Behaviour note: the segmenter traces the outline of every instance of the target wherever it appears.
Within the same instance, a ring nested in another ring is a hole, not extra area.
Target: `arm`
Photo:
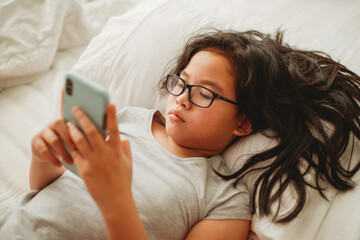
[[[71,157],[63,145],[62,138],[71,149],[75,149],[75,145],[72,143],[66,124],[62,119],[58,119],[50,124],[40,131],[40,133],[34,136],[32,140],[32,158],[29,177],[30,189],[33,190],[41,190],[64,173],[66,169],[62,165],[58,157],[62,157],[67,163],[72,163]]]
[[[41,190],[63,174],[67,170],[62,165],[58,157],[62,157],[69,164],[74,163],[71,157],[64,147],[62,140],[69,146],[72,151],[76,148],[70,137],[67,126],[62,119],[59,119],[54,121],[40,131],[40,133],[34,136],[31,143],[32,149],[32,157],[29,176],[29,184],[31,190]],[[61,110],[62,112],[63,94],[64,90],[62,88],[61,101]]]
[[[65,172],[65,168],[64,167],[60,167],[60,168],[55,166],[51,163],[47,163],[45,162],[43,163],[38,161],[33,158],[32,159],[30,168],[29,181],[30,189],[33,190],[40,190],[44,188],[49,184],[59,177]]]
[[[114,208],[108,210],[102,209],[102,213],[105,223],[107,232],[108,240],[126,239],[129,240],[143,240],[147,239],[146,233],[141,221],[140,217],[138,212],[133,198],[131,192],[128,192],[119,197],[116,204],[114,204]],[[126,229],[126,231],[123,230]]]
[[[216,240],[220,239],[233,240],[246,240],[247,238],[250,226],[250,220],[226,219],[223,220],[203,220],[196,224],[191,230],[187,236],[185,240]]]

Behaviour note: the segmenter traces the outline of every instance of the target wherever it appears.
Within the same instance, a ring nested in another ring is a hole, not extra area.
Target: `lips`
[[[179,111],[173,110],[175,111],[170,111],[169,113],[169,117],[171,121],[178,122],[185,122],[184,118],[183,117],[180,113]]]

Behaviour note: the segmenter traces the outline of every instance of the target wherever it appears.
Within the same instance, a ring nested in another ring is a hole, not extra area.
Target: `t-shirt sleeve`
[[[121,134],[124,134],[124,136],[128,135],[141,134],[136,136],[140,138],[142,134],[146,133],[148,121],[150,120],[148,119],[152,117],[152,113],[156,110],[152,109],[148,109],[139,107],[126,107],[124,108],[119,110],[116,115],[117,115],[118,127]]]
[[[208,207],[210,210],[205,218],[206,219],[241,219],[252,220],[252,213],[250,205],[250,195],[249,191],[243,182],[239,182],[234,188],[232,181],[227,184],[225,188],[220,188],[209,202]]]

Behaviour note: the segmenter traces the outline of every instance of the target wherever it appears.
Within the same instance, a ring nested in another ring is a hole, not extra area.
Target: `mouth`
[[[178,122],[181,123],[185,122],[185,121],[182,115],[177,111],[170,111],[168,115],[169,115],[169,119],[174,122]]]

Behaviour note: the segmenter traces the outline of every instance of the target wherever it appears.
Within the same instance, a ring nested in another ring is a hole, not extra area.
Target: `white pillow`
[[[6,1],[0,4],[0,89],[3,88],[26,83],[32,80],[29,76],[37,74],[50,68],[56,52],[62,28],[62,24],[57,24],[62,22],[67,9],[67,3],[63,4],[60,2],[54,3],[39,1]]]
[[[313,25],[311,29],[307,23],[318,13],[308,12],[309,6],[304,6],[302,11],[305,15],[293,16],[290,12],[299,11],[292,8],[290,4],[283,0],[281,6],[288,11],[274,20],[269,21],[272,16],[271,12],[266,14],[266,19],[262,19],[252,11],[248,14],[246,6],[233,12],[239,12],[238,18],[229,20],[224,18],[218,19],[207,15],[189,5],[189,1],[153,0],[155,1],[146,1],[123,15],[112,17],[99,35],[93,38],[75,66],[73,70],[77,71],[91,80],[99,83],[108,89],[112,100],[119,108],[126,106],[139,106],[164,110],[163,100],[159,95],[157,83],[174,65],[169,62],[179,55],[187,39],[193,34],[209,27],[217,27],[223,29],[247,30],[252,28],[271,33],[281,26],[285,29],[285,40],[305,48],[337,53],[341,51],[345,59],[344,64],[353,66],[359,63],[360,58],[353,54],[353,49],[360,49],[360,43],[352,45],[352,49],[346,44],[340,46],[341,38],[337,38],[333,41],[329,41],[325,36],[324,27],[320,25]],[[334,37],[334,31],[340,31],[346,25],[350,30],[349,19],[357,18],[356,11],[351,11],[350,17],[341,21],[337,21],[336,29],[328,32]],[[316,4],[317,10],[322,11],[326,5]],[[329,4],[328,10],[334,11],[335,7]],[[278,9],[273,7],[272,11],[278,13]],[[210,9],[217,5],[210,6],[204,7]],[[360,69],[351,68],[359,73]],[[255,4],[249,4],[253,9]],[[316,30],[319,35],[314,35]],[[323,16],[327,15],[322,12]]]
[[[239,10],[238,19],[229,21],[224,18],[220,21],[201,12],[180,1],[161,0],[159,1],[149,1],[139,5],[132,10],[121,16],[111,18],[100,34],[93,39],[73,69],[90,79],[106,87],[109,91],[112,102],[116,104],[118,109],[129,105],[160,109],[164,112],[164,101],[159,95],[157,83],[171,68],[172,64],[168,65],[169,61],[178,56],[186,41],[193,33],[204,27],[215,27],[226,29],[246,30],[252,28],[271,33],[280,26],[272,20],[273,14],[268,13],[268,19],[260,19],[259,15],[253,16],[254,11],[247,13],[246,6]],[[313,239],[317,232],[331,204],[320,197],[316,192],[309,190],[312,196],[303,212],[293,222],[286,224],[278,224],[272,223],[270,218],[264,218],[255,213],[251,229],[259,238],[274,239]],[[273,142],[259,133],[242,139],[224,152],[223,156],[230,167],[240,164],[249,156],[257,152],[273,146]],[[305,16],[301,14],[295,15],[289,13],[285,15],[291,17],[290,25],[296,26],[296,31],[291,34],[290,42],[301,44],[303,39],[309,39],[313,34],[314,29],[307,31],[309,24],[302,24]],[[315,13],[307,14],[309,8],[304,7],[302,12],[310,19],[319,14]],[[325,48],[317,49],[327,51],[335,48],[332,44],[325,44]],[[267,7],[275,10],[277,5],[269,2]],[[247,184],[250,188],[254,181],[248,177]],[[257,239],[256,235],[251,233],[251,239]],[[302,34],[295,35],[300,28]],[[356,44],[355,48],[360,49],[360,44]],[[342,28],[342,24],[338,23],[338,29]],[[322,39],[312,39],[320,43]],[[286,5],[287,1],[279,1]],[[299,12],[298,8],[291,11]],[[321,25],[316,27],[321,30]],[[333,199],[334,193],[329,198]]]
[[[156,108],[163,111],[164,107],[162,99],[159,94],[158,82],[172,68],[169,62],[178,56],[189,36],[203,27],[220,26],[214,19],[204,15],[187,6],[177,2],[164,0],[159,1],[147,1],[126,14],[116,17],[112,17],[98,36],[93,39],[73,69],[91,80],[101,84],[109,90],[111,101],[116,104],[117,109],[127,106],[139,106],[149,108]]]

